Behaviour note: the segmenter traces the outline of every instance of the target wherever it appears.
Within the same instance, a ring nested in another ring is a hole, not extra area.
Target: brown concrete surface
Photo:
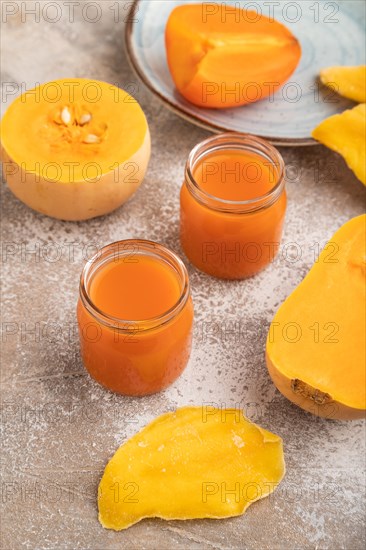
[[[277,307],[302,279],[314,261],[315,243],[323,244],[343,222],[363,212],[364,190],[340,157],[322,147],[282,149],[283,157],[292,167],[288,189],[289,203],[283,244],[287,248],[265,272],[247,282],[225,282],[204,276],[189,265],[196,315],[193,353],[186,371],[174,385],[161,394],[141,399],[125,398],[108,393],[91,380],[82,367],[75,327],[75,310],[80,272],[85,258],[97,248],[114,240],[136,237],[158,240],[181,254],[178,233],[179,192],[185,160],[192,146],[209,134],[176,117],[138,82],[128,66],[124,51],[122,23],[113,22],[112,2],[102,1],[103,16],[99,23],[86,24],[77,8],[75,23],[36,21],[30,16],[23,25],[18,14],[2,25],[2,82],[33,84],[61,77],[91,76],[126,87],[132,84],[151,125],[153,153],[146,180],[131,202],[111,215],[84,223],[62,223],[30,211],[2,185],[2,245],[3,257],[2,320],[4,329],[2,362],[1,549],[209,549],[333,549],[361,550],[364,546],[364,423],[320,420],[293,406],[278,393],[269,379],[264,358],[266,332]],[[218,522],[213,520],[181,522],[146,520],[122,533],[104,530],[97,520],[96,491],[103,468],[120,443],[159,414],[185,404],[200,405],[207,402],[244,407],[249,417],[283,437],[288,475],[274,495],[252,505],[244,516]]]

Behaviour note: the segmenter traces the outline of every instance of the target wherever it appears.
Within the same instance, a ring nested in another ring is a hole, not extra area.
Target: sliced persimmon
[[[201,107],[216,108],[224,108],[238,106],[260,100],[272,94],[287,81],[298,65],[301,55],[301,47],[294,35],[281,23],[255,12],[224,5],[204,3],[178,6],[172,12],[166,25],[166,45],[168,64],[174,83],[181,94],[189,101]]]

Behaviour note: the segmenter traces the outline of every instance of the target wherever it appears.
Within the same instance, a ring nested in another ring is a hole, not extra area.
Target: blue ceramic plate
[[[299,0],[295,1],[279,0],[275,2],[251,1],[229,1],[225,4],[232,4],[260,12],[268,16],[274,15],[275,19],[285,24],[300,41],[302,48],[301,62],[287,84],[271,98],[241,107],[221,110],[203,109],[190,104],[176,90],[167,66],[164,38],[165,25],[170,13],[175,6],[182,4],[182,0],[135,0],[126,28],[126,43],[128,55],[133,68],[146,86],[179,115],[214,132],[230,131],[255,134],[279,145],[310,145],[315,143],[310,133],[323,119],[353,106],[353,102],[339,96],[318,82],[318,75],[321,68],[336,65],[357,65],[365,63],[365,0]]]

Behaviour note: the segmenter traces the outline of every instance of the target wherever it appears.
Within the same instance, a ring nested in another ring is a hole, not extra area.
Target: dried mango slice
[[[248,421],[238,409],[221,409],[205,407],[185,407],[159,417],[121,446],[107,465],[99,487],[99,519],[103,527],[116,530],[125,529],[145,518],[158,517],[167,520],[178,519],[209,518],[219,519],[242,514],[251,503],[271,494],[284,476],[285,468],[281,438]]]
[[[361,182],[366,186],[366,104],[360,104],[354,108],[333,116],[323,121],[312,133],[313,138],[340,154],[345,160],[350,168]]]
[[[320,78],[321,82],[336,91],[341,95],[360,103],[366,103],[366,65],[362,66],[346,67],[331,67],[324,69],[320,72]]]

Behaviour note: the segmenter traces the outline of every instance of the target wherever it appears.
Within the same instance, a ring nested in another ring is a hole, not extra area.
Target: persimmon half
[[[227,108],[248,104],[270,96],[288,80],[298,65],[301,55],[301,47],[297,39],[284,25],[273,19],[252,11],[217,3],[180,5],[171,12],[167,23],[165,36],[168,66],[177,89],[186,99],[197,106],[209,108]]]

